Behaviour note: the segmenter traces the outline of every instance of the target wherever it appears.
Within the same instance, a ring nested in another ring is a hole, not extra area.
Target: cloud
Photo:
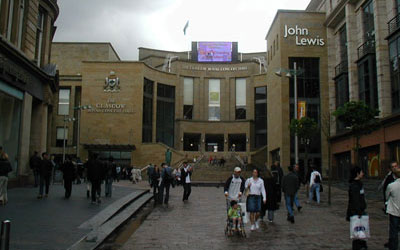
[[[54,41],[101,42],[111,42],[119,53],[122,59],[129,60],[137,60],[137,47],[144,47],[167,50],[184,51],[190,49],[190,41],[238,41],[240,52],[266,51],[265,36],[278,8],[304,9],[310,0],[281,0],[277,3],[263,0],[147,0],[65,0],[59,1],[60,9],[60,15],[56,23],[58,27]],[[183,35],[183,28],[187,20],[190,20],[187,37]]]

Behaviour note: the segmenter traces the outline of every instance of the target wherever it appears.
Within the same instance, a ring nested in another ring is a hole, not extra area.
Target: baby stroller
[[[244,213],[239,203],[238,204],[239,216],[240,220],[236,222],[238,223],[237,227],[234,224],[233,219],[229,218],[228,212],[231,206],[231,201],[227,199],[227,223],[225,229],[225,234],[227,237],[234,236],[235,234],[240,236],[242,237],[246,237],[246,234],[243,219]],[[238,230],[234,230],[237,228]]]

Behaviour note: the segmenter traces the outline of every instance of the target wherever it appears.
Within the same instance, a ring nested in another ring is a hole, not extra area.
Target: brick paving
[[[49,198],[38,200],[36,198],[38,192],[38,188],[16,188],[8,190],[9,203],[5,206],[0,206],[0,221],[7,219],[11,220],[11,244],[10,249],[15,250],[47,250],[66,249],[81,238],[91,230],[87,229],[77,229],[81,224],[118,199],[130,193],[134,190],[135,186],[129,183],[123,184],[120,182],[113,186],[113,198],[102,198],[102,205],[94,205],[90,204],[90,200],[86,198],[86,184],[73,185],[72,195],[69,200],[63,199],[64,189],[62,185],[58,184],[50,186]],[[102,196],[104,196],[104,185],[102,185]]]
[[[303,206],[301,213],[295,212],[296,223],[293,225],[286,221],[286,211],[283,206],[277,211],[274,224],[262,223],[260,231],[250,232],[249,225],[246,225],[247,238],[232,237],[228,239],[224,233],[226,216],[225,211],[225,203],[222,188],[208,187],[193,187],[189,203],[185,204],[181,202],[182,186],[171,190],[171,198],[169,208],[158,207],[148,216],[146,220],[130,238],[125,244],[122,249],[126,250],[131,249],[197,249],[201,250],[224,249],[236,249],[240,250],[253,249],[278,249],[282,250],[291,249],[305,249],[310,250],[319,249],[351,249],[351,241],[349,237],[349,224],[345,219],[345,214],[347,203],[347,192],[341,189],[333,188],[333,206],[327,206],[327,185],[322,196],[322,204],[305,204],[305,192],[303,187],[300,194],[300,200]],[[382,211],[382,203],[378,201],[368,201],[368,210],[371,220],[371,238],[369,242],[369,248],[374,250],[383,249],[383,244],[388,238],[388,223],[387,218]]]

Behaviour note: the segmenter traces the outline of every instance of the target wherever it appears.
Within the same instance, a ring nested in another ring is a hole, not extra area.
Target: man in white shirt
[[[181,171],[181,178],[184,190],[183,197],[183,202],[188,201],[188,199],[191,193],[191,176],[193,171],[192,167],[187,164],[187,162],[183,162],[183,167]]]
[[[309,198],[309,202],[311,202],[313,197],[314,191],[315,191],[318,205],[320,202],[320,187],[322,180],[321,174],[313,167],[313,170],[311,174],[310,181],[310,187]]]
[[[394,173],[397,178],[395,181],[388,185],[386,190],[387,204],[387,209],[386,211],[389,215],[389,220],[390,224],[389,229],[389,250],[398,250],[398,234],[400,223],[400,169],[394,169]]]
[[[246,180],[241,176],[241,168],[239,167],[235,167],[233,175],[228,178],[225,184],[224,188],[224,192],[229,204],[231,200],[234,200],[239,201],[243,193],[245,188],[245,184]]]

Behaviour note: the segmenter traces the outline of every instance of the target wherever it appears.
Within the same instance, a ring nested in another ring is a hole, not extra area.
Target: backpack
[[[319,174],[317,174],[314,180],[315,183],[321,183],[321,179]]]

